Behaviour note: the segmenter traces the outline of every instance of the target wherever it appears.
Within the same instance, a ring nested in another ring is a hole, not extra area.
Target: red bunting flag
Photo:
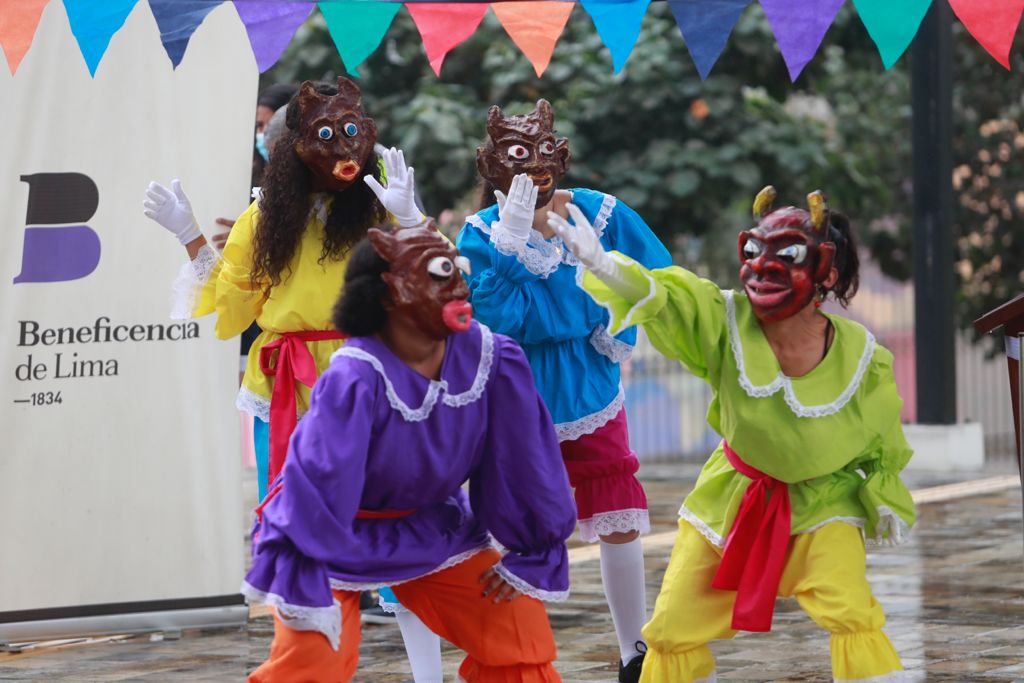
[[[574,7],[574,3],[551,0],[537,0],[539,1],[501,2],[492,4],[493,11],[512,40],[517,45],[533,66],[538,77],[542,75],[550,63],[554,48],[565,27]]]
[[[488,7],[487,3],[410,3],[406,5],[420,34],[432,69],[439,76],[446,55],[473,34],[485,15]]]
[[[956,15],[975,39],[1005,68],[1010,69],[1009,53],[1024,10],[1024,0],[950,0],[950,5]]]
[[[4,51],[10,72],[13,76],[32,43],[42,12],[50,0],[0,0],[0,45]]]

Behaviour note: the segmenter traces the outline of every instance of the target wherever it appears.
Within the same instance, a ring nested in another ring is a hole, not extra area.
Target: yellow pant
[[[866,556],[859,528],[837,521],[811,533],[795,535],[791,542],[778,594],[796,598],[803,609],[818,625],[830,632],[833,676],[836,681],[867,679],[875,681],[897,680],[903,665],[887,637],[881,631],[886,619],[866,580]],[[713,589],[711,583],[720,561],[721,551],[708,542],[690,523],[680,519],[678,535],[651,620],[642,631],[649,648],[640,683],[697,683],[714,678],[715,662],[707,643],[713,640],[732,638],[736,632],[730,626],[736,592]]]

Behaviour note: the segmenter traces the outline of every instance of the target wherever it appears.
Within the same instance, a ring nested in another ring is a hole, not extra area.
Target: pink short
[[[581,536],[583,541],[596,542],[602,536],[617,532],[639,531],[646,534],[650,528],[646,495],[635,474],[639,468],[639,460],[629,446],[626,414],[624,408],[610,421],[592,433],[575,440],[560,442],[561,450],[571,484],[574,488]]]

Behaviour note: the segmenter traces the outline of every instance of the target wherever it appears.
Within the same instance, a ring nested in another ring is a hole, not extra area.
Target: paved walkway
[[[872,551],[869,557],[869,577],[889,619],[886,630],[903,658],[910,681],[1024,681],[1024,546],[1022,542],[1021,493],[1014,476],[1003,476],[938,488],[943,478],[917,475],[910,480],[919,504],[920,521],[909,546]],[[266,656],[272,631],[271,618],[256,609],[246,630],[189,633],[177,640],[160,640],[144,636],[0,655],[0,680],[76,681],[239,681]],[[779,600],[772,634],[746,634],[713,645],[722,681],[830,681],[827,637],[802,613],[794,600]],[[602,596],[596,548],[575,544],[571,552],[573,590],[571,600],[549,610],[561,653],[557,665],[566,681],[615,681],[617,652],[611,622]],[[645,479],[652,507],[653,532],[646,540],[648,599],[653,604],[671,547],[677,509],[697,470],[691,466],[644,466]],[[365,683],[397,683],[411,680],[396,625],[365,625],[360,673],[355,680]],[[450,681],[460,661],[459,652],[449,647],[443,656]]]

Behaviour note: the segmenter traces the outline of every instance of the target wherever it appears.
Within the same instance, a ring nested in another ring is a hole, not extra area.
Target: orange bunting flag
[[[499,2],[492,5],[493,11],[512,40],[517,45],[533,66],[539,78],[549,65],[556,44],[564,29],[576,3],[551,0],[515,2]]]
[[[956,15],[975,39],[1006,69],[1010,69],[1009,53],[1024,10],[1024,0],[950,0],[950,5]]]
[[[488,3],[410,3],[406,5],[420,34],[431,68],[439,76],[446,55],[473,34],[485,15],[488,7]]]
[[[11,75],[15,74],[22,60],[32,43],[43,10],[50,0],[0,0],[0,45],[3,49]]]

